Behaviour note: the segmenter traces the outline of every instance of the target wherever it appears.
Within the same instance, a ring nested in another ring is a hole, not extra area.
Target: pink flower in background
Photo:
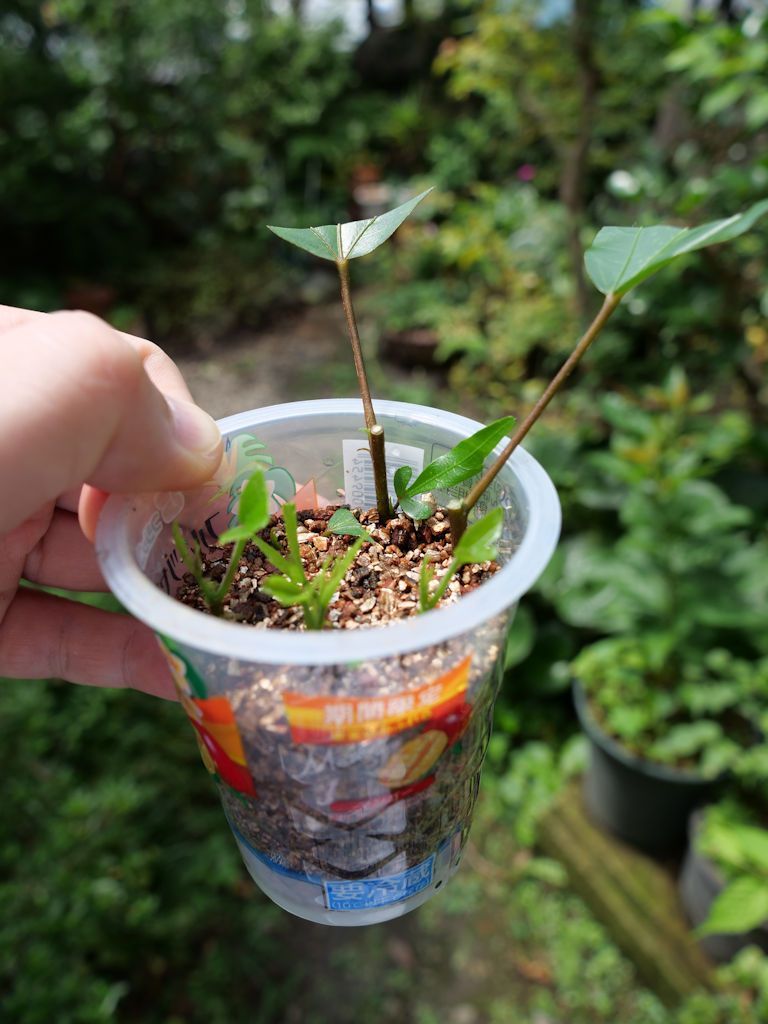
[[[520,181],[529,182],[535,178],[536,172],[536,168],[534,164],[525,163],[518,167],[516,172],[516,176]]]

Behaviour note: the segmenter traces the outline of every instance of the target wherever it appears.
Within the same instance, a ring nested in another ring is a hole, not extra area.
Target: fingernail
[[[193,403],[171,398],[167,399],[173,418],[173,426],[175,437],[182,447],[193,453],[213,458],[220,452],[221,434],[214,420],[200,408]]]

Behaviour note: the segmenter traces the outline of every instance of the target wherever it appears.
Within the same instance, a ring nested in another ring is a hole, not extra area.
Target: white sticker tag
[[[372,463],[366,437],[362,434],[359,439],[342,441],[343,453],[345,501],[351,506],[365,511],[377,505]],[[386,442],[385,447],[387,466],[387,479],[390,498],[395,499],[394,474],[398,468],[406,465],[412,467],[414,479],[422,470],[424,462],[424,450],[418,447],[391,442]]]

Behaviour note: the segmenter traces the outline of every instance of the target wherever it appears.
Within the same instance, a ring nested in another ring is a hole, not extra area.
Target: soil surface
[[[448,518],[442,510],[418,525],[404,516],[396,517],[380,528],[376,509],[364,512],[353,510],[358,521],[370,534],[341,582],[328,610],[327,625],[332,628],[353,629],[366,625],[381,625],[418,614],[421,565],[428,559],[434,574],[428,590],[433,594],[452,561]],[[269,597],[261,586],[265,579],[280,573],[254,542],[247,545],[223,607],[224,617],[264,628],[305,629],[303,610],[299,605],[284,606]],[[355,538],[327,533],[333,507],[298,512],[298,543],[305,573],[311,581],[329,565],[327,559],[340,560],[349,550]],[[498,569],[498,564],[488,562],[464,566],[452,578],[439,606],[448,604],[474,589]],[[204,576],[218,583],[226,575],[233,544],[207,549],[202,556]],[[260,537],[285,557],[290,553],[282,517],[275,517]],[[208,610],[192,573],[187,573],[176,596],[182,602],[201,611]]]

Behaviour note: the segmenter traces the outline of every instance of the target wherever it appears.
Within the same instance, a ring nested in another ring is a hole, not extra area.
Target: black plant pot
[[[587,809],[595,821],[632,845],[651,853],[660,855],[680,852],[685,847],[688,818],[695,808],[712,799],[717,783],[694,774],[665,767],[633,756],[602,731],[593,718],[583,689],[577,682],[574,686],[574,700],[581,727],[590,740],[590,758],[584,781],[584,796]]]
[[[693,927],[698,927],[707,917],[714,901],[725,886],[725,881],[714,864],[695,850],[695,838],[701,823],[701,812],[692,815],[689,833],[690,839],[679,880],[679,889],[682,903],[689,921]],[[727,962],[748,945],[756,945],[768,954],[768,921],[747,933],[733,934],[714,934],[698,939],[700,946],[714,960],[719,963]]]

